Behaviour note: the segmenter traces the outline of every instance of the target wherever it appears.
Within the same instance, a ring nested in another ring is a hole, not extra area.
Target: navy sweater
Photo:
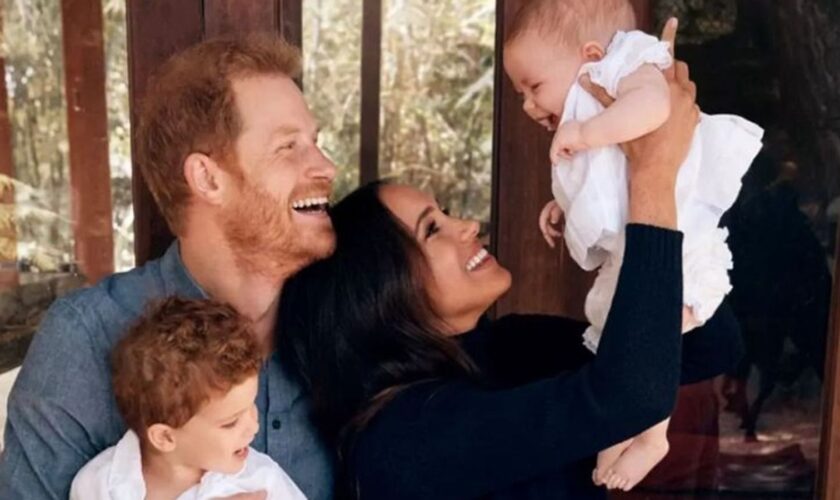
[[[681,318],[682,300],[681,233],[642,225],[628,225],[625,258],[597,357],[580,344],[586,324],[558,317],[512,315],[493,321],[482,321],[476,329],[461,336],[462,345],[481,370],[482,380],[441,380],[417,384],[397,394],[358,435],[345,463],[350,495],[363,499],[605,499],[605,491],[592,485],[591,474],[597,452],[641,432],[666,418],[672,411],[680,381],[688,383],[711,377],[733,366],[741,350],[737,324],[725,305],[705,326],[685,336],[686,356],[681,356]]]

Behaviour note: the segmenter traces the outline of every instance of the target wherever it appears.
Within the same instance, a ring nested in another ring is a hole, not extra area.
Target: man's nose
[[[316,146],[316,153],[317,157],[308,169],[308,173],[310,177],[331,182],[336,176],[337,172],[337,168],[330,158],[325,155],[321,149]]]

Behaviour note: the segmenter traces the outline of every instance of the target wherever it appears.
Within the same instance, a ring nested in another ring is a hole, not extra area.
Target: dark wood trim
[[[105,59],[103,37],[103,14],[101,0],[63,0],[61,4],[62,11],[65,90],[67,109],[72,215],[76,260],[89,283],[93,283],[113,272],[113,231],[108,140],[107,107],[105,88]]]
[[[290,43],[298,47],[302,47],[302,0],[278,0],[277,11],[277,25],[281,36]]]
[[[240,0],[204,0],[204,35],[206,39],[222,35],[238,33],[259,32],[277,32],[279,20],[276,3],[271,1],[258,2],[254,1],[244,2]]]
[[[145,93],[148,79],[160,65],[171,55],[201,41],[203,34],[203,10],[201,0],[183,0],[175,2],[167,0],[127,0],[128,46],[130,101],[132,131],[136,131],[137,111]],[[174,238],[171,234],[142,178],[141,172],[135,158],[133,165],[132,189],[135,221],[135,261],[139,265],[162,254]]]
[[[8,112],[8,97],[5,79],[5,61],[1,52],[0,54],[0,105],[0,174],[15,179],[15,172],[13,154],[11,123]],[[9,247],[8,252],[0,251],[0,291],[16,287],[19,282],[16,266],[17,256],[15,247],[17,238],[15,222],[13,218],[8,225],[0,225],[0,241],[6,240]],[[0,185],[0,204],[13,206],[15,200],[14,187],[4,188]],[[3,17],[3,12],[0,8],[0,40],[4,38]]]
[[[360,181],[362,185],[378,178],[379,174],[380,97],[381,81],[382,25],[382,0],[363,0],[363,7],[361,82],[361,108]]]
[[[824,500],[840,500],[840,259],[835,259],[835,265],[831,304],[825,374],[824,379],[823,416],[820,459],[816,498]],[[840,228],[838,228],[835,249],[840,243]]]

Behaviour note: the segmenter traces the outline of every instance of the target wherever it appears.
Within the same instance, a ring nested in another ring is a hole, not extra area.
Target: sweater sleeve
[[[690,384],[702,381],[733,370],[744,354],[743,340],[738,322],[729,304],[725,300],[711,318],[701,327],[683,336],[683,357],[681,375],[681,384]]]
[[[625,258],[597,358],[577,371],[504,390],[490,390],[468,381],[430,382],[404,390],[360,433],[347,463],[360,498],[475,498],[554,471],[559,467],[577,461],[636,434],[667,417],[674,406],[679,379],[682,288],[681,233],[643,225],[628,225]]]
[[[486,347],[482,351],[484,364],[491,370],[496,382],[507,385],[522,384],[580,368],[594,359],[594,354],[583,346],[581,336],[586,327],[585,323],[567,318],[549,315],[523,315],[511,314],[498,319],[484,332]],[[693,384],[733,370],[743,355],[743,342],[738,322],[730,306],[725,300],[715,313],[704,325],[682,337],[681,385]]]

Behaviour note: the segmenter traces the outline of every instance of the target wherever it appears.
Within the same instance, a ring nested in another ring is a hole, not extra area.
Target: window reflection
[[[745,345],[745,357],[735,371],[717,380],[683,389],[671,426],[672,453],[636,492],[615,498],[644,498],[652,492],[669,493],[668,498],[691,498],[700,493],[726,492],[729,499],[783,495],[783,499],[812,498],[819,458],[822,389],[838,214],[840,210],[840,182],[836,169],[840,155],[836,117],[840,115],[833,82],[840,72],[840,65],[829,65],[821,52],[825,38],[836,34],[837,11],[826,2],[749,2],[733,0],[699,0],[691,2],[661,0],[651,2],[659,27],[670,14],[680,16],[681,32],[676,49],[678,58],[687,61],[698,88],[698,100],[705,113],[737,113],[765,127],[765,147],[746,176],[740,197],[723,221],[729,230],[734,266],[731,277],[734,289],[728,298],[739,320]]]

